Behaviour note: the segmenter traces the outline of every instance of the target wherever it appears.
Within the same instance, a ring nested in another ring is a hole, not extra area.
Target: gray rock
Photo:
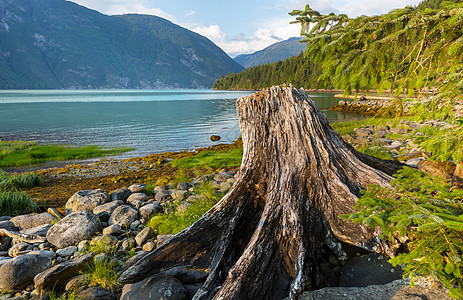
[[[11,246],[12,240],[13,239],[7,236],[3,236],[1,237],[0,238],[0,251],[7,251]]]
[[[89,243],[93,245],[100,243],[101,243],[108,246],[109,247],[115,246],[117,244],[118,240],[116,237],[108,234],[104,234],[96,237]]]
[[[132,236],[131,238],[125,239],[122,243],[122,248],[125,250],[130,250],[130,249],[135,247],[136,246],[136,242],[134,238]]]
[[[145,184],[133,184],[127,188],[133,193],[143,193],[146,189],[147,185]]]
[[[163,272],[159,273],[159,276],[170,276],[175,278],[185,284],[193,284],[195,283],[204,282],[208,276],[208,275],[209,274],[204,271],[199,271],[191,270],[184,266],[178,266],[180,267],[175,267]]]
[[[173,199],[182,201],[187,199],[190,195],[190,193],[188,191],[184,190],[172,190],[171,192],[171,196]]]
[[[166,242],[171,239],[174,235],[170,234],[168,235],[158,235],[157,238],[157,242],[156,246],[157,248],[159,247]]]
[[[222,172],[218,173],[213,176],[213,180],[219,182],[224,182],[231,178],[233,178],[233,176],[225,172]]]
[[[68,258],[69,257],[73,255],[78,250],[76,246],[70,246],[62,249],[58,249],[56,252],[56,254],[62,257]]]
[[[141,224],[140,220],[136,220],[130,225],[130,229],[135,230],[141,225]]]
[[[402,279],[402,271],[400,266],[394,267],[389,263],[387,258],[380,254],[372,253],[365,255],[351,258],[342,268],[341,274],[339,280],[339,286],[350,287],[362,287],[370,285],[376,285],[385,284],[398,279]]]
[[[21,231],[21,233],[31,235],[33,235],[45,237],[47,232],[52,226],[52,224],[45,224],[43,225],[27,229]]]
[[[110,216],[114,210],[119,206],[124,204],[124,202],[119,200],[120,201],[114,201],[106,203],[107,204],[100,205],[93,209],[93,213],[97,215],[101,212],[107,212]]]
[[[114,294],[110,291],[101,287],[91,287],[79,293],[78,297],[82,300],[116,300],[116,298]]]
[[[139,211],[127,205],[123,205],[118,207],[117,207],[113,212],[109,221],[109,225],[118,224],[122,226],[130,226],[130,224],[139,218]]]
[[[181,300],[187,299],[187,293],[185,289],[182,285],[180,281],[172,277],[167,277],[153,276],[145,279],[145,280],[132,284],[128,284],[124,286],[120,300],[143,299],[158,299]]]
[[[185,201],[187,202],[183,202],[178,205],[177,210],[177,211],[181,212],[185,212],[188,208],[192,206],[192,203]]]
[[[355,131],[357,136],[362,137],[366,137],[372,135],[373,135],[373,131],[371,129],[367,128],[357,128],[353,130]]]
[[[154,242],[148,242],[144,244],[142,248],[142,251],[153,251],[155,249],[156,245]]]
[[[422,157],[418,158],[413,158],[406,161],[405,164],[412,167],[417,168],[418,168],[418,164],[423,160],[425,159]]]
[[[178,182],[177,189],[180,190],[189,190],[192,186],[191,184],[184,182],[180,182],[179,184]]]
[[[56,265],[51,268],[36,275],[34,278],[35,289],[40,290],[38,291],[45,289],[62,290],[65,286],[69,279],[75,276],[79,275],[79,273],[87,270],[91,264],[93,260],[93,254],[90,252],[88,252],[83,255]]]
[[[38,214],[22,215],[14,217],[10,220],[16,226],[23,230],[23,229],[27,229],[39,226],[46,224],[51,224],[59,220],[57,217],[47,212],[46,212]]]
[[[148,254],[150,253],[147,251],[141,251],[141,252],[130,258],[126,261],[125,268],[127,269],[134,265]]]
[[[145,244],[148,240],[153,238],[155,237],[155,233],[153,229],[149,227],[145,227],[135,238],[137,245],[141,246]]]
[[[15,257],[21,254],[30,246],[30,244],[23,242],[22,242],[15,245],[9,249],[8,254],[11,257]]]
[[[70,197],[65,206],[66,210],[66,215],[73,212],[80,211],[84,210],[91,211],[98,206],[108,202],[109,200],[109,195],[101,189],[95,190],[84,190],[77,192],[72,196]]]
[[[132,191],[126,188],[121,188],[123,189],[118,189],[114,191],[110,194],[110,200],[113,201],[117,201],[119,200],[125,202],[127,199],[132,193]]]
[[[163,209],[159,202],[155,201],[157,202],[150,203],[141,207],[139,209],[141,217],[146,220],[147,220],[158,213],[162,213],[163,211]]]
[[[76,290],[84,285],[86,281],[86,279],[85,275],[79,275],[69,280],[66,284],[64,289],[67,291],[69,291]]]
[[[114,224],[104,229],[103,230],[103,234],[108,234],[114,236],[118,236],[122,233],[122,229],[120,225],[118,224]]]
[[[105,211],[102,211],[97,214],[96,214],[98,218],[102,224],[103,228],[104,227],[103,223],[105,223],[109,221],[111,214],[109,214],[109,213]]]
[[[73,245],[94,235],[99,231],[101,231],[102,228],[97,216],[88,211],[78,211],[68,215],[51,227],[48,231],[46,237],[50,243],[59,248],[64,248]]]
[[[141,193],[137,192],[132,194],[128,197],[127,202],[131,202],[135,200],[145,202],[149,200],[150,198],[149,196],[143,193]]]
[[[19,229],[14,223],[8,220],[3,220],[5,221],[0,221],[0,228],[5,229],[11,231],[18,231]]]
[[[23,290],[29,285],[33,283],[33,280],[36,275],[44,271],[52,266],[52,258],[48,253],[42,253],[40,252],[36,252],[19,256],[8,261],[0,266],[0,288],[7,291],[18,290]],[[50,251],[42,251],[46,252]]]
[[[382,285],[372,285],[365,287],[328,287],[313,291],[303,293],[300,298],[302,300],[360,300],[395,300],[428,299],[451,300],[446,289],[419,286],[411,287],[403,280],[397,280],[390,283]]]
[[[0,266],[7,262],[8,261],[12,259],[13,258],[7,257],[0,257]]]
[[[155,196],[155,200],[160,202],[164,202],[169,199],[171,198],[170,191],[158,191]]]
[[[146,202],[144,202],[137,200],[132,200],[129,202],[130,201],[126,202],[133,206],[137,209],[141,208],[142,206],[146,204]]]

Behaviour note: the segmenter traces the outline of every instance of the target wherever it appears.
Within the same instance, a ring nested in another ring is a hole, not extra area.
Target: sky
[[[306,4],[310,4],[311,8],[326,14],[332,12],[337,14],[344,13],[351,17],[362,15],[377,15],[386,13],[393,9],[418,4],[421,0],[314,0],[309,2],[304,0],[167,0],[73,0],[73,2],[109,15],[132,13],[151,14],[167,19],[178,25],[182,26],[207,37],[220,47],[232,57],[257,51],[277,42],[300,35],[300,24],[288,24],[295,18],[288,15],[291,10],[298,9],[303,10]]]

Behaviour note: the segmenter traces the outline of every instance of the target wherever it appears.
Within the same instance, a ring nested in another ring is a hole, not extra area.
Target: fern
[[[408,238],[407,251],[394,257],[389,261],[394,265],[400,265],[405,264],[404,277],[410,277],[413,285],[417,276],[428,276],[439,281],[449,289],[451,298],[463,298],[463,213],[463,190],[453,189],[443,180],[437,177],[431,178],[428,174],[406,167],[395,175],[396,179],[392,181],[393,188],[385,188],[378,186],[371,186],[358,201],[354,208],[360,210],[350,215],[344,215],[340,217],[372,227],[382,227],[382,237],[393,241],[400,236]]]

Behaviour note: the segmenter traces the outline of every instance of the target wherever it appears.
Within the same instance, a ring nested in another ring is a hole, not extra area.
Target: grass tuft
[[[22,192],[5,191],[0,193],[0,216],[14,216],[33,212],[37,209],[37,205],[33,201],[27,194],[28,193]]]
[[[229,168],[236,167],[240,166],[243,154],[243,148],[235,148],[235,149],[223,151],[204,151],[194,156],[180,159],[176,159],[171,162],[171,165],[180,169],[205,168],[215,169],[222,168]]]
[[[198,199],[182,212],[178,211],[168,214],[160,215],[152,217],[147,223],[146,226],[151,227],[158,235],[174,234],[178,233],[192,224],[200,218],[215,204],[219,201],[222,195],[218,195],[212,187],[211,182],[204,182],[196,189],[196,195],[202,195]]]

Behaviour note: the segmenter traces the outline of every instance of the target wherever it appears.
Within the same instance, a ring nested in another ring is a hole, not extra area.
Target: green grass
[[[50,291],[49,295],[50,299],[51,300],[81,300],[82,298],[77,295],[76,292],[73,291],[69,293],[66,295],[60,295],[54,292],[55,291]]]
[[[5,192],[0,192],[0,216],[14,216],[18,215],[32,212],[36,210],[37,206],[29,196],[24,192],[3,191]]]
[[[7,173],[0,170],[0,191],[13,191],[19,189],[26,188],[30,188],[41,185],[43,181],[41,177],[33,173],[27,173],[19,175],[11,175]]]
[[[195,222],[211,208],[221,197],[221,195],[216,194],[210,182],[203,182],[196,191],[196,194],[204,196],[203,198],[197,200],[183,212],[178,212],[178,211],[168,214],[160,215],[152,217],[147,223],[146,226],[151,227],[158,235],[175,234],[186,228]]]
[[[392,154],[383,147],[382,146],[370,145],[367,145],[357,148],[358,151],[374,157],[380,158],[381,159],[392,160],[393,158]]]
[[[83,159],[120,154],[132,150],[132,148],[125,148],[125,147],[105,149],[95,146],[74,147],[61,145],[38,145],[34,142],[12,141],[0,141],[0,167],[12,167],[37,164],[52,160],[57,160],[61,161],[66,160]]]
[[[84,273],[85,280],[88,286],[98,286],[102,287],[106,289],[113,290],[118,286],[118,279],[120,272],[117,265],[114,260],[110,260],[109,255],[104,259],[96,260],[93,266],[90,267],[88,271]]]
[[[172,166],[180,169],[205,168],[215,169],[222,168],[238,167],[241,163],[243,152],[243,148],[235,148],[235,149],[224,151],[205,151],[191,157],[173,160],[171,163]]]

